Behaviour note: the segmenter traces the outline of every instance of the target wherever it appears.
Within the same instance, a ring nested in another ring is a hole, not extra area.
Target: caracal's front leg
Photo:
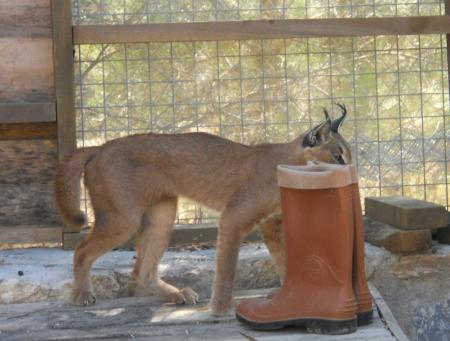
[[[231,219],[229,219],[222,214],[221,220],[219,225],[216,260],[216,271],[214,280],[212,296],[210,306],[212,315],[223,316],[231,313],[232,305],[232,295],[233,285],[241,240],[241,236],[238,228],[231,225]]]
[[[226,315],[232,312],[233,304],[233,300],[232,293],[240,246],[242,240],[269,210],[270,205],[265,202],[257,202],[253,193],[242,193],[242,196],[236,196],[234,199],[223,212],[220,219],[218,235],[216,261],[216,271],[214,280],[212,296],[210,304],[211,311],[213,315],[220,316]]]
[[[265,243],[275,263],[277,271],[279,275],[281,283],[283,281],[285,270],[285,265],[286,261],[285,256],[284,231],[283,230],[281,212],[276,212],[260,224],[260,230],[263,237]]]

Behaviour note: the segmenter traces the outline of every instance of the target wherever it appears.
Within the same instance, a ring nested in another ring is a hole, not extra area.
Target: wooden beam
[[[215,242],[217,239],[217,226],[205,224],[206,225],[178,225],[174,227],[171,239],[169,245],[171,247],[175,247],[179,246]],[[68,231],[64,230],[63,245],[64,249],[74,249],[79,243],[83,241],[89,232],[89,229],[84,229],[79,232]],[[256,230],[245,237],[244,241],[249,242],[255,242],[263,240],[258,230]],[[125,249],[135,249],[135,239],[133,237],[119,248]]]
[[[174,41],[236,40],[253,39],[314,37],[398,35],[450,33],[450,18],[443,16],[420,16],[418,17],[353,18],[331,19],[299,19],[277,20],[236,21],[220,22],[174,23],[165,23],[130,25],[86,25],[74,26],[73,31],[74,44],[117,43],[132,43]]]
[[[42,122],[40,123],[20,123],[4,124],[0,123],[0,140],[18,140],[41,139],[56,139],[57,135],[57,128],[55,122]]]
[[[61,245],[62,241],[62,227],[56,226],[40,226],[31,225],[27,226],[0,226],[0,249],[7,249],[17,247],[23,247],[42,244],[48,245],[53,244]]]
[[[52,14],[53,47],[54,69],[54,82],[56,98],[57,125],[58,133],[58,157],[61,162],[72,153],[76,148],[76,127],[74,105],[74,80],[73,51],[72,30],[71,1],[61,0],[51,0]]]
[[[56,122],[55,102],[20,102],[18,103],[0,103],[0,123],[20,123],[43,122]]]

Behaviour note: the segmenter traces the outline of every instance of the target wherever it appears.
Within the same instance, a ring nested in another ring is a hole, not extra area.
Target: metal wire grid
[[[360,174],[363,197],[369,195],[406,195],[449,205],[449,195],[449,136],[448,85],[445,42],[442,36],[409,36],[405,37],[371,37],[332,39],[303,39],[219,42],[127,44],[88,46],[77,46],[76,69],[78,140],[80,146],[99,144],[116,137],[144,131],[167,132],[206,131],[245,143],[269,141],[283,143],[322,119],[319,106],[330,107],[334,101],[347,103],[353,117],[343,125],[343,135],[349,139]],[[216,215],[192,203],[182,202],[177,223],[205,223],[214,221]],[[113,91],[118,86],[122,91]]]
[[[444,14],[444,0],[430,0],[426,1],[414,0],[393,1],[385,0],[342,0],[338,1],[320,0],[183,0],[73,0],[74,24],[113,24],[136,23],[181,22],[240,20],[273,19],[314,18],[331,18],[354,17],[430,15],[439,15]]]

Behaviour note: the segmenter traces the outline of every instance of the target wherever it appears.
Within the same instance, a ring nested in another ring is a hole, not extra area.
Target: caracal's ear
[[[335,103],[341,110],[341,117],[333,121],[332,120],[331,127],[332,131],[336,133],[338,133],[338,131],[344,120],[347,114],[347,110],[345,105],[343,104]]]
[[[331,121],[328,115],[327,120],[322,123],[311,129],[306,133],[303,139],[303,144],[302,142],[303,147],[312,147],[321,145],[329,141],[330,137],[331,129]]]

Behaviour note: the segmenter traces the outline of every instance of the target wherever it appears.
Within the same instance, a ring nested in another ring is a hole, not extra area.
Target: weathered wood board
[[[50,0],[17,0],[13,1],[0,1],[0,21],[2,29],[0,31],[0,37],[28,37],[33,38],[42,37],[51,38],[51,18],[49,8],[50,4]]]
[[[217,225],[206,225],[179,225],[174,227],[169,245],[174,247],[177,246],[215,242],[217,239]],[[83,229],[80,233],[79,230],[72,229],[65,227],[64,229],[63,244],[63,248],[69,250],[74,248],[85,239],[90,229]],[[257,229],[244,238],[245,241],[260,241],[262,237]],[[119,248],[128,249],[135,249],[135,239],[133,237]]]
[[[0,103],[0,124],[11,123],[25,123],[48,122],[56,122],[56,110],[54,102],[17,102],[15,103]]]
[[[14,1],[0,1],[0,168],[0,237],[2,243],[55,242],[60,243],[62,238],[59,218],[53,203],[52,192],[52,176],[57,165],[56,118],[54,101],[52,31],[50,0],[16,0]]]
[[[54,101],[53,70],[52,39],[48,38],[8,37],[0,37],[0,71],[0,101]]]
[[[0,250],[5,249],[21,247],[37,247],[62,246],[62,227],[54,226],[45,226],[39,225],[35,226],[31,225],[25,226],[0,226]]]
[[[0,71],[0,102],[29,101],[54,101],[53,79],[52,28],[50,5],[50,0],[19,0],[15,1],[0,1]]]
[[[211,316],[208,310],[207,302],[202,302],[194,306],[178,306],[167,304],[150,297],[135,297],[101,301],[96,305],[89,307],[76,307],[63,302],[8,305],[0,305],[0,339],[27,341],[25,340],[96,340],[100,339],[117,340],[131,339],[136,340],[172,340],[176,339],[191,340],[288,340],[320,341],[330,340],[330,336],[325,335],[307,334],[303,329],[295,328],[272,332],[260,332],[251,330],[236,321],[234,316],[219,318]],[[346,341],[367,340],[380,341],[397,340],[392,334],[392,328],[379,315],[375,309],[375,318],[373,324],[358,328],[356,333],[339,336],[333,336],[333,340]],[[236,295],[240,297],[259,296],[268,292],[266,290],[249,292]],[[391,320],[391,325],[396,320]]]
[[[60,223],[53,201],[52,180],[57,164],[56,140],[31,140],[27,141],[11,140],[9,141],[0,141],[0,225],[8,226],[21,225],[59,225]]]
[[[0,141],[5,140],[24,140],[47,139],[56,139],[57,135],[57,131],[56,122],[40,122],[36,123],[14,123],[6,124],[0,123]],[[22,157],[18,156],[19,160]]]

